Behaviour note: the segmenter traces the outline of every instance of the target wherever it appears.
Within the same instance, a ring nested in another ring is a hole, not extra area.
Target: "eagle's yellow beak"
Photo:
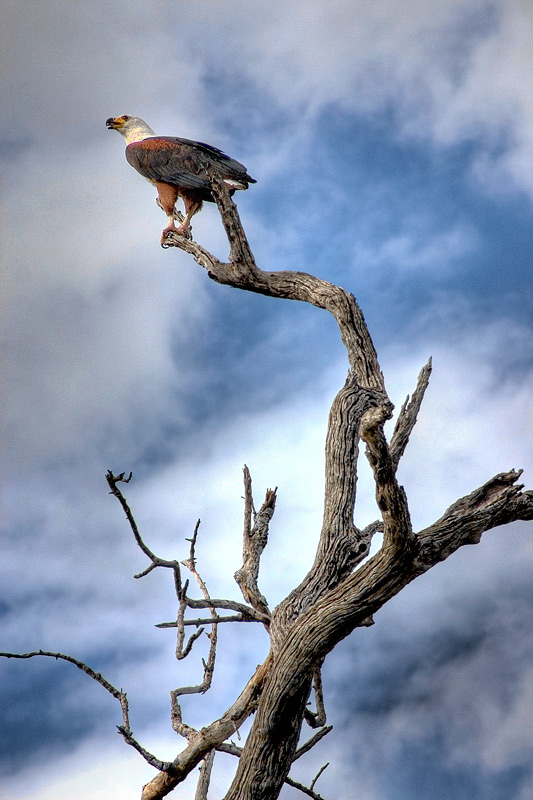
[[[125,124],[125,119],[122,115],[121,117],[111,118],[106,119],[106,127],[111,130],[120,128]]]

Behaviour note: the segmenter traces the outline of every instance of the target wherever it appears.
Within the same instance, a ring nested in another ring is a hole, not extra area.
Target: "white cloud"
[[[90,4],[66,4],[52,0],[44,4],[32,4],[30,14],[28,7],[10,1],[4,4],[4,20],[2,41],[3,77],[5,92],[3,122],[6,138],[19,137],[37,147],[64,152],[76,147],[101,129],[103,138],[106,134],[104,126],[106,117],[127,113],[150,116],[151,109],[164,105],[170,83],[181,80],[189,88],[180,101],[181,118],[186,118],[191,101],[197,106],[201,89],[198,73],[186,63],[168,26],[151,5],[119,1],[112,6],[100,0]]]
[[[532,65],[531,42],[533,13],[528,1],[495,2],[454,0],[446,3],[393,3],[383,0],[370,4],[336,0],[327,6],[316,1],[298,5],[278,5],[273,15],[270,4],[260,2],[246,8],[242,3],[226,3],[224,17],[217,16],[218,3],[203,3],[201,10],[190,6],[181,10],[180,29],[186,33],[185,50],[201,36],[214,69],[218,59],[211,54],[221,38],[232,59],[220,66],[222,75],[246,79],[282,110],[296,114],[302,127],[333,104],[371,116],[390,108],[394,111],[394,135],[427,139],[442,147],[473,141],[481,147],[473,171],[491,191],[505,191],[515,187],[533,193],[529,155],[533,141],[533,103],[530,89]],[[204,21],[206,4],[217,21],[215,26],[199,26],[199,13]]]
[[[400,369],[394,363],[399,354],[395,347],[387,356],[384,369],[391,395],[401,402],[402,393],[411,393],[415,382],[409,387],[405,377],[416,372],[431,354],[433,358],[433,372],[419,419],[399,473],[411,499],[411,511],[418,526],[429,524],[435,514],[500,471],[521,467],[527,470],[523,479],[530,485],[533,465],[531,461],[531,434],[527,426],[532,414],[532,373],[512,373],[502,378],[501,365],[507,363],[518,342],[523,353],[532,346],[530,330],[507,321],[463,331],[450,329],[450,348],[434,340],[438,335],[438,326],[434,326],[432,335],[426,331],[409,357],[410,369],[402,357],[399,361]],[[437,321],[444,311],[427,311]]]
[[[78,156],[42,163],[35,152],[23,159],[19,167],[20,180],[6,196],[15,210],[33,206],[31,229],[26,218],[12,216],[3,256],[7,262],[5,316],[8,334],[4,367],[8,390],[6,427],[13,468],[32,469],[39,463],[78,452],[98,449],[102,436],[119,436],[129,429],[134,419],[144,418],[146,440],[158,414],[166,413],[174,402],[172,394],[191,377],[179,372],[171,353],[171,340],[186,342],[202,322],[208,306],[202,273],[198,270],[183,268],[178,283],[174,271],[180,268],[180,257],[159,251],[158,236],[165,219],[153,201],[153,191],[141,181],[128,183],[125,164],[111,166],[106,157],[102,164],[100,148],[86,147]],[[122,143],[111,141],[118,148],[112,160],[122,159]]]
[[[380,242],[374,249],[367,245],[357,244],[354,249],[355,262],[365,269],[376,270],[383,269],[396,271],[408,276],[413,272],[431,272],[438,271],[441,275],[454,269],[455,264],[475,249],[478,242],[478,237],[475,231],[463,224],[457,224],[448,230],[435,232],[433,235],[426,230],[419,230],[416,220],[410,220],[406,232]]]
[[[28,771],[11,779],[3,779],[3,800],[52,800],[60,794],[66,800],[107,800],[111,797],[115,796],[136,798],[140,796],[141,787],[153,777],[154,772],[133,749],[127,748],[117,736],[115,745],[107,740],[103,748],[100,740],[90,740],[66,758],[56,757],[53,764],[42,765],[32,773]],[[180,791],[184,800],[191,800],[194,796],[194,785],[185,785]]]
[[[17,3],[8,3],[3,50],[8,134],[32,138],[37,130],[39,142],[62,151],[95,132],[108,115],[129,112],[148,117],[161,132],[174,130],[199,139],[214,135],[206,109],[205,79],[210,76],[248,82],[250,90],[262,92],[278,108],[297,117],[300,131],[332,103],[370,115],[393,108],[395,133],[426,138],[445,146],[472,140],[482,145],[476,165],[477,175],[495,191],[514,186],[533,193],[529,160],[533,136],[533,105],[530,88],[533,14],[529,0],[494,1],[476,0],[435,3],[350,2],[337,0],[327,6],[317,0],[301,4],[277,4],[273,15],[271,3],[261,1],[250,5],[226,1],[222,14],[218,2],[203,2],[201,6],[160,2],[153,6],[137,3],[75,5],[66,10],[61,2],[36,5],[29,16]],[[279,158],[279,145],[270,157]]]

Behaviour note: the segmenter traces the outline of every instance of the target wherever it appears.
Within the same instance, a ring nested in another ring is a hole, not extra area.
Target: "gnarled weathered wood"
[[[325,493],[322,529],[313,566],[300,585],[274,610],[270,627],[271,643],[270,664],[251,731],[240,756],[237,772],[225,800],[276,800],[295,752],[312,676],[332,647],[357,627],[371,623],[374,613],[409,582],[463,545],[478,540],[484,530],[515,519],[529,519],[533,514],[533,495],[514,485],[519,473],[508,473],[497,477],[454,505],[434,524],[417,535],[413,532],[405,492],[396,479],[396,469],[413,429],[430,376],[431,361],[422,369],[413,397],[402,406],[390,447],[382,428],[393,413],[373,344],[356,299],[341,288],[303,272],[263,272],[256,265],[235,206],[224,186],[213,180],[213,190],[230,245],[230,262],[218,262],[191,243],[172,236],[173,244],[192,253],[213,280],[238,288],[275,297],[303,301],[329,311],[337,322],[348,357],[349,371],[345,386],[338,393],[331,408],[326,445]],[[364,438],[376,485],[376,499],[383,518],[361,531],[354,525],[353,514],[356,492],[359,438]],[[384,535],[382,550],[354,571],[368,554],[371,537],[379,529]]]
[[[478,542],[485,531],[516,520],[533,519],[533,491],[523,491],[518,470],[501,473],[450,506],[437,521],[416,534],[412,528],[406,494],[396,479],[397,468],[415,424],[429,380],[431,361],[421,371],[413,397],[402,406],[390,444],[384,433],[384,423],[393,415],[377,356],[362,313],[353,295],[326,281],[302,272],[266,272],[257,267],[235,206],[224,184],[213,176],[213,191],[230,246],[230,259],[223,263],[192,240],[169,232],[164,246],[176,246],[193,256],[213,280],[236,288],[279,298],[302,301],[330,312],[336,321],[348,358],[348,374],[331,407],[325,451],[325,487],[322,526],[313,565],[301,582],[270,614],[268,603],[258,588],[259,566],[276,500],[276,491],[268,490],[262,507],[252,523],[253,505],[250,474],[245,467],[245,510],[242,567],[235,576],[248,605],[231,600],[211,598],[196,571],[193,539],[190,558],[185,564],[192,570],[205,597],[200,601],[187,597],[187,585],[182,586],[179,562],[160,559],[145,544],[117,482],[130,479],[108,473],[109,486],[122,505],[138,546],[152,562],[137,578],[160,566],[172,569],[180,608],[177,621],[161,626],[178,628],[178,655],[186,654],[187,646],[182,649],[186,609],[210,609],[212,645],[202,684],[174,692],[171,714],[175,731],[187,739],[187,744],[172,762],[161,762],[134,739],[129,728],[126,695],[78,660],[54,653],[0,654],[7,657],[27,658],[39,655],[55,655],[83,669],[121,702],[124,724],[118,731],[160,772],[143,788],[142,800],[156,800],[167,795],[203,762],[197,797],[206,798],[213,755],[216,748],[240,757],[236,774],[224,800],[276,800],[285,780],[309,796],[319,798],[315,791],[287,778],[292,762],[305,750],[316,744],[329,728],[325,728],[297,750],[302,723],[326,724],[319,675],[323,660],[338,642],[358,627],[372,624],[374,614],[407,584],[464,545]],[[199,731],[183,722],[177,699],[179,692],[208,689],[213,671],[217,623],[229,620],[216,615],[216,608],[237,611],[237,619],[261,621],[270,633],[270,652],[225,714]],[[373,473],[377,505],[382,518],[359,530],[354,521],[359,443],[362,438]],[[243,749],[225,743],[252,713],[256,715]],[[384,534],[380,551],[367,559],[372,537],[378,530]],[[305,710],[313,679],[317,701],[317,714]],[[202,618],[187,622],[198,625]]]

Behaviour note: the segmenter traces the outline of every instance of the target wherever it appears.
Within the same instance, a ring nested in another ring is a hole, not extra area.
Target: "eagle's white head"
[[[106,120],[106,127],[110,130],[117,130],[126,140],[126,144],[139,141],[156,135],[152,129],[141,119],[137,117],[128,115],[124,115],[117,117],[111,117]]]

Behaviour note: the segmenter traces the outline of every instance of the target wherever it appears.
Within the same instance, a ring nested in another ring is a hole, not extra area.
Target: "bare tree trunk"
[[[311,678],[307,675],[302,675],[291,684],[291,691],[287,693],[281,683],[285,672],[276,665],[264,695],[242,753],[234,780],[224,800],[264,800],[277,798],[290,769],[299,739],[303,717],[311,686]],[[253,757],[249,757],[247,753],[253,753]]]
[[[213,280],[239,288],[276,297],[303,301],[329,311],[335,317],[348,357],[349,369],[346,382],[335,398],[330,414],[326,447],[324,514],[321,534],[313,566],[300,585],[274,610],[270,624],[271,649],[252,727],[240,756],[236,775],[224,800],[276,800],[294,759],[313,675],[336,644],[359,626],[372,624],[372,615],[408,583],[464,544],[477,542],[485,530],[516,519],[533,519],[533,492],[521,492],[522,486],[516,484],[520,471],[500,474],[449,508],[440,520],[417,534],[413,532],[405,492],[396,479],[397,467],[417,418],[431,372],[431,361],[422,369],[413,396],[402,406],[390,445],[384,436],[383,425],[392,415],[393,407],[388,397],[374,347],[362,313],[354,297],[341,288],[307,274],[292,272],[263,272],[257,268],[234,204],[223,184],[214,177],[213,190],[230,244],[229,263],[220,262],[194,242],[171,236],[171,243],[192,254]],[[353,522],[357,480],[357,462],[360,438],[366,444],[366,454],[373,471],[381,520],[360,531]],[[380,552],[355,569],[368,555],[372,536],[378,530],[384,534]]]
[[[362,313],[354,297],[341,288],[303,272],[262,272],[256,265],[234,205],[223,182],[213,176],[213,191],[230,244],[229,262],[221,262],[191,239],[169,233],[165,245],[178,247],[192,255],[214,281],[274,297],[308,302],[333,314],[348,357],[348,376],[331,407],[325,451],[325,491],[322,526],[314,563],[302,582],[271,613],[259,586],[259,564],[276,504],[276,490],[268,490],[258,514],[254,510],[250,472],[244,469],[245,501],[242,568],[234,575],[246,602],[212,599],[197,570],[194,550],[199,522],[195,530],[188,560],[181,562],[193,575],[202,593],[202,600],[191,599],[182,581],[179,562],[160,559],[143,542],[128,504],[116,484],[130,479],[107,473],[111,491],[120,501],[136,541],[151,563],[137,578],[159,566],[172,569],[179,608],[177,620],[160,626],[178,628],[176,657],[185,658],[202,632],[199,624],[211,623],[210,654],[204,666],[204,680],[196,686],[173,690],[171,718],[174,730],[188,742],[172,762],[163,762],[150,754],[135,740],[130,728],[126,695],[85,664],[69,656],[41,651],[23,654],[0,654],[10,657],[54,656],[76,664],[120,701],[124,723],[118,731],[159,773],[143,788],[142,800],[156,800],[167,795],[202,762],[197,798],[206,798],[215,750],[222,750],[239,758],[236,774],[224,800],[276,800],[285,780],[316,800],[319,794],[287,777],[293,761],[313,746],[332,728],[324,727],[297,751],[303,719],[313,727],[326,725],[319,672],[326,655],[357,627],[373,624],[373,614],[406,585],[463,545],[477,543],[486,530],[517,520],[533,520],[533,493],[517,482],[522,472],[513,470],[497,475],[452,505],[437,521],[422,531],[413,532],[406,495],[395,474],[415,424],[430,377],[431,360],[421,370],[416,387],[399,412],[390,442],[385,438],[384,425],[393,412],[375,350]],[[182,722],[179,696],[208,690],[215,664],[217,626],[227,621],[260,622],[270,631],[270,653],[224,715],[199,731]],[[354,523],[359,447],[362,440],[373,474],[380,519],[361,530]],[[255,718],[243,749],[227,741],[252,713]],[[368,559],[372,536],[378,531],[383,533],[382,549]],[[190,608],[208,610],[210,617],[185,620],[185,611]],[[306,706],[313,683],[318,711],[314,715]],[[197,626],[185,645],[185,626]],[[219,616],[218,609],[233,610],[233,617]]]

